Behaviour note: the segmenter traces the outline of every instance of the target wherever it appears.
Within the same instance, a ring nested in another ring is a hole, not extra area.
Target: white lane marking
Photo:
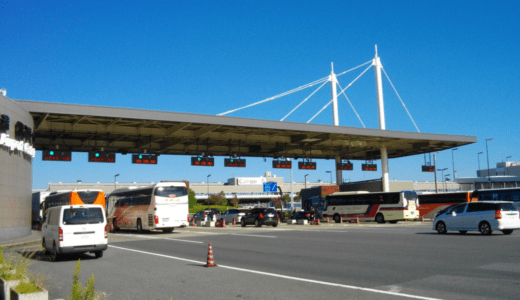
[[[166,238],[162,238],[149,236],[139,235],[121,234],[117,234],[119,235],[135,237],[145,238],[152,239],[169,240],[185,242],[198,243],[204,243],[199,241],[184,240],[180,239]]]
[[[247,236],[256,237],[271,238],[278,238],[275,236],[266,236],[262,235],[248,234],[231,234],[229,235],[242,236]]]
[[[442,300],[437,298],[426,297],[396,292],[380,290],[349,285],[340,284],[295,277],[277,274],[246,269],[222,265],[218,264],[219,267],[233,270],[269,276],[304,282],[314,283],[328,286],[332,286],[349,289],[366,291],[369,292],[384,294],[396,296],[403,297],[426,300]],[[110,245],[108,245],[109,247],[124,250],[156,256],[173,259],[204,265],[207,264],[204,262],[188,259],[167,255],[144,251],[126,248]]]

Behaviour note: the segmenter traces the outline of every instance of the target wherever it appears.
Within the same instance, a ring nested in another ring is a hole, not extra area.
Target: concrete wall
[[[4,145],[0,145],[0,241],[4,241],[26,236],[31,234],[31,223],[32,171],[32,156],[18,150],[12,150],[8,147]],[[7,133],[10,138],[14,138],[15,124],[19,121],[33,129],[33,120],[30,114],[8,98],[0,95],[0,114],[8,115],[10,119],[10,127]]]

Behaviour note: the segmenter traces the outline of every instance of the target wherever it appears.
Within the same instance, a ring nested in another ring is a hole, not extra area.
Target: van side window
[[[60,211],[55,209],[54,209],[50,211],[49,215],[49,219],[48,224],[51,225],[59,225],[59,223]]]
[[[455,213],[459,214],[464,212],[464,210],[466,206],[466,204],[462,204],[464,205],[460,205],[458,206],[454,209]]]

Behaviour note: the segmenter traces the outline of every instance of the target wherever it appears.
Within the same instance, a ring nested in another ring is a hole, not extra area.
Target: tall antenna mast
[[[379,130],[386,130],[384,108],[382,81],[381,72],[382,66],[377,50],[377,45],[375,45],[375,57],[373,63],[375,70],[376,84],[377,100],[378,104],[379,124]],[[387,150],[384,144],[381,144],[380,149],[382,173],[382,191],[386,192],[390,191],[389,184],[388,158]]]
[[[334,126],[339,126],[338,108],[337,97],[337,79],[333,69],[333,64],[331,61],[331,73],[329,77],[329,81],[331,82],[331,87],[332,103],[333,123]]]

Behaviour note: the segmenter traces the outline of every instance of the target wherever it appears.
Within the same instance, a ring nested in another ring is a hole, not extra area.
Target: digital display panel
[[[377,171],[377,165],[375,164],[362,164],[362,171]]]
[[[115,153],[101,152],[90,151],[88,157],[88,162],[96,162],[111,163],[115,163]]]
[[[316,162],[298,162],[298,169],[312,170],[316,170]]]
[[[434,172],[435,170],[434,166],[422,166],[422,172]]]
[[[273,160],[272,163],[272,167],[275,168],[290,169],[292,166],[292,161],[278,160]]]
[[[191,157],[191,165],[194,166],[214,166],[214,158],[206,157]]]
[[[343,170],[352,171],[353,169],[353,164],[349,162],[340,162],[342,163],[337,163],[337,170]]]
[[[71,151],[67,151],[49,150],[46,150],[42,151],[42,160],[47,161],[71,161]]]
[[[157,155],[153,154],[133,154],[132,157],[132,163],[137,164],[157,164],[158,159]]]
[[[224,166],[227,167],[245,167],[246,165],[246,160],[244,159],[229,158],[225,158],[224,161]]]

